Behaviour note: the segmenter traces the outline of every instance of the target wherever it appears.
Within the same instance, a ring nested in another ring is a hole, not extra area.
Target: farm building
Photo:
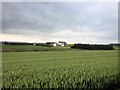
[[[58,44],[60,46],[66,46],[67,44],[67,43],[63,41],[59,41]]]
[[[57,43],[55,42],[46,42],[46,45],[53,46],[57,46]]]

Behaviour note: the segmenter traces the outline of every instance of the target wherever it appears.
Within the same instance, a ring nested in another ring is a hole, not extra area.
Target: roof
[[[65,43],[67,42],[61,41],[58,42],[61,43]]]
[[[55,44],[57,42],[46,42],[46,44]]]

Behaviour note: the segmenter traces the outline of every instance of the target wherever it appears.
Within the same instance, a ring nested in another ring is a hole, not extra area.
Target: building
[[[55,42],[46,42],[46,45],[53,46],[57,46],[57,43]]]
[[[67,44],[67,43],[63,41],[59,41],[58,44],[60,46],[66,46]]]

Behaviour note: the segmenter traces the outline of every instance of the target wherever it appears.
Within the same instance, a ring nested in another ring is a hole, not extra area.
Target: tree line
[[[93,44],[95,45],[91,44],[75,44],[72,46],[70,47],[74,49],[79,49],[92,50],[114,50],[113,46],[111,45],[103,45]]]

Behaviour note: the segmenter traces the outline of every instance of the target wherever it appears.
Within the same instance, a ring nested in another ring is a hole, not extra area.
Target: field
[[[3,78],[3,82],[2,87],[5,88],[118,88],[118,81],[119,83],[118,76],[118,50],[65,50],[63,51],[52,51],[32,52],[3,52],[2,55],[2,64],[3,72],[2,76]]]
[[[19,52],[32,51],[62,51],[71,50],[71,48],[67,46],[68,47],[62,47],[60,46],[54,47],[40,46],[26,45],[3,45],[2,47],[2,51],[5,52]]]

